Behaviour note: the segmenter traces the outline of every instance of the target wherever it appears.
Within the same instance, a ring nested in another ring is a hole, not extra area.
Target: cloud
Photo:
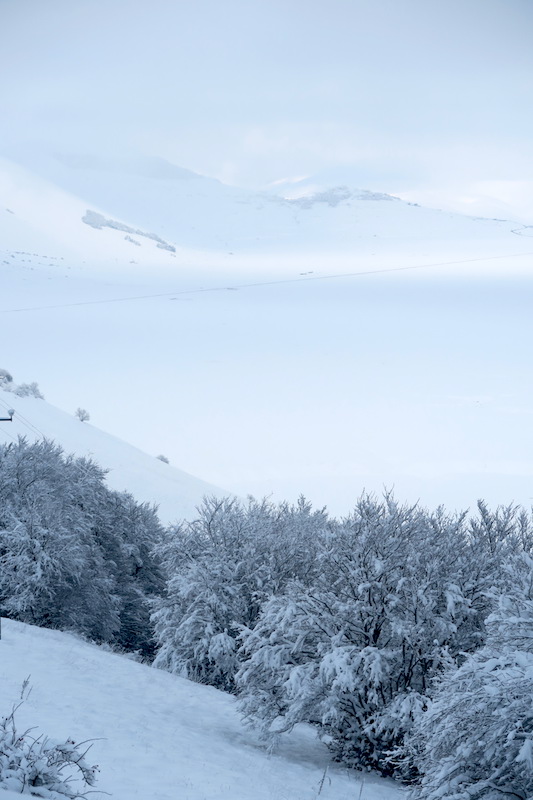
[[[9,120],[0,146],[39,136],[65,150],[95,152],[116,149],[164,156],[181,165],[211,175],[229,175],[245,185],[262,184],[287,174],[316,171],[335,164],[360,167],[372,187],[394,191],[457,186],[462,198],[472,193],[466,187],[493,181],[488,192],[504,202],[528,204],[515,189],[509,202],[507,182],[533,178],[533,119],[531,97],[533,51],[529,42],[533,11],[529,1],[478,0],[437,3],[415,0],[400,4],[393,0],[333,0],[325,6],[320,2],[269,0],[226,0],[199,0],[193,3],[90,0],[86,3],[67,0],[7,0],[0,7],[0,73],[9,77],[1,87],[4,118]]]

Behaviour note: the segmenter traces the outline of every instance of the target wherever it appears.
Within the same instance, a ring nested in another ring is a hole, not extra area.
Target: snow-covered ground
[[[347,513],[361,491],[395,487],[398,498],[463,508],[484,496],[490,504],[531,501],[532,464],[530,343],[532,339],[533,228],[523,223],[472,218],[414,206],[388,196],[343,185],[341,174],[331,186],[312,179],[260,195],[233,188],[157,160],[114,160],[45,156],[18,165],[3,161],[0,197],[0,364],[22,381],[38,381],[49,402],[68,411],[87,407],[94,424],[152,454],[165,453],[173,465],[235,493],[294,500],[300,493],[337,513]],[[88,209],[120,227],[94,227],[82,221]],[[175,253],[157,246],[158,240],[126,232],[126,228],[156,235],[176,248]]]
[[[95,740],[88,761],[99,764],[100,774],[96,789],[110,794],[116,800],[311,800],[400,800],[403,793],[395,783],[372,775],[352,772],[330,763],[327,749],[318,741],[310,728],[303,726],[284,738],[277,751],[269,756],[253,732],[244,727],[235,708],[234,699],[210,687],[201,686],[103,650],[64,633],[46,630],[3,619],[0,645],[0,671],[1,699],[0,716],[8,713],[19,696],[23,680],[30,675],[31,694],[16,714],[19,730],[32,726],[54,739]],[[320,786],[326,765],[328,770],[319,794]],[[106,797],[98,791],[92,797]]]

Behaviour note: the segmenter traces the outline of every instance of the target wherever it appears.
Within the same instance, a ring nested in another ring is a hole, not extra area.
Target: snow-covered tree
[[[0,507],[0,603],[5,614],[28,622],[55,627],[70,627],[97,638],[109,638],[118,625],[117,605],[100,551],[92,537],[90,521],[86,509],[92,487],[101,485],[103,473],[96,465],[73,459],[64,460],[61,448],[48,441],[38,442],[30,445],[21,439],[17,445],[10,445],[0,450],[0,489],[2,500]]]
[[[162,533],[154,508],[136,504],[130,495],[110,491],[104,483],[105,472],[91,460],[64,455],[60,447],[47,440],[30,444],[21,438],[18,443],[0,447],[0,607],[3,613],[23,621],[50,627],[74,630],[98,641],[115,642],[127,648],[150,653],[153,648],[148,602],[151,595],[162,590],[162,579],[158,564],[150,552]]]
[[[420,800],[529,800],[533,795],[533,559],[526,553],[510,561],[505,572],[509,590],[498,598],[497,607],[487,620],[487,642],[485,647],[468,657],[459,668],[450,669],[440,681],[434,698],[425,712],[419,715],[407,744],[411,756],[422,775],[410,797]]]
[[[273,597],[264,605],[256,625],[242,633],[242,652],[245,659],[237,676],[242,712],[268,736],[291,729],[294,724],[304,721],[318,724],[338,759],[355,766],[369,766],[387,773],[394,769],[387,759],[388,752],[402,741],[419,709],[425,707],[434,677],[463,651],[471,651],[483,644],[483,622],[489,604],[485,595],[493,580],[492,566],[467,527],[464,516],[447,517],[441,509],[432,515],[418,508],[401,507],[389,496],[382,502],[363,496],[352,515],[320,541],[319,572],[311,587],[294,581],[285,595]]]
[[[173,530],[160,552],[168,578],[166,596],[157,603],[153,617],[159,649],[155,662],[156,666],[184,675],[194,680],[232,691],[239,660],[237,639],[242,627],[253,627],[263,602],[273,594],[283,590],[288,581],[297,577],[309,580],[316,572],[315,554],[319,536],[328,523],[324,512],[314,512],[303,499],[295,506],[250,500],[246,506],[234,499],[205,499],[196,521],[182,524]]]
[[[415,721],[429,705],[436,677],[484,645],[491,592],[506,585],[501,568],[512,552],[527,550],[532,540],[530,518],[513,506],[490,512],[482,502],[476,518],[401,506],[389,494],[381,501],[364,495],[351,516],[339,523],[328,519],[324,511],[314,512],[303,499],[295,506],[250,500],[247,505],[231,499],[207,499],[194,522],[175,527],[164,540],[158,551],[167,577],[166,594],[156,601],[153,619],[158,648],[155,665],[238,694],[243,715],[269,739],[303,721],[316,725],[338,759],[353,766],[375,768],[388,775],[400,769],[411,778],[417,763],[404,759],[401,769],[389,754],[399,752]]]
[[[93,533],[101,550],[119,602],[119,627],[114,636],[114,642],[127,650],[139,651],[143,656],[153,656],[155,646],[150,618],[152,600],[163,592],[164,582],[158,557],[153,552],[162,539],[163,531],[158,519],[155,506],[145,503],[137,503],[132,496],[125,492],[113,492],[106,489],[105,496],[99,503],[93,519]]]

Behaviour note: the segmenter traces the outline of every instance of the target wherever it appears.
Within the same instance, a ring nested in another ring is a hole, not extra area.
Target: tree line
[[[364,495],[346,519],[334,520],[302,499],[296,504],[206,499],[196,520],[178,525],[165,537],[157,551],[167,578],[165,594],[156,600],[153,616],[157,645],[156,666],[236,694],[242,715],[271,744],[301,721],[314,725],[338,762],[402,779],[411,786],[411,797],[421,800],[531,798],[533,790],[533,526],[531,515],[516,507],[502,507],[493,512],[481,501],[475,517],[400,504],[389,494],[382,499]]]
[[[530,513],[512,506],[491,510],[481,501],[474,516],[399,504],[393,496],[362,496],[346,519],[334,519],[302,498],[295,504],[206,498],[195,519],[162,529],[154,508],[106,488],[104,471],[90,460],[67,456],[53,442],[19,443],[0,448],[0,606],[3,614],[34,624],[76,631],[92,639],[142,653],[158,667],[235,694],[243,717],[272,744],[299,722],[311,723],[339,762],[403,779],[411,786],[411,797],[423,800],[515,797],[524,800],[533,793],[533,522]]]

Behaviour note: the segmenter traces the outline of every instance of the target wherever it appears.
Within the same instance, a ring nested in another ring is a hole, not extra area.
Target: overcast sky
[[[62,151],[100,153],[140,153],[161,156],[177,164],[243,186],[260,186],[284,177],[307,175],[329,168],[345,168],[351,183],[399,194],[428,203],[486,212],[509,209],[526,220],[533,217],[533,0],[193,0],[0,0],[0,95],[3,123],[0,146],[6,153],[23,140],[45,142]]]

